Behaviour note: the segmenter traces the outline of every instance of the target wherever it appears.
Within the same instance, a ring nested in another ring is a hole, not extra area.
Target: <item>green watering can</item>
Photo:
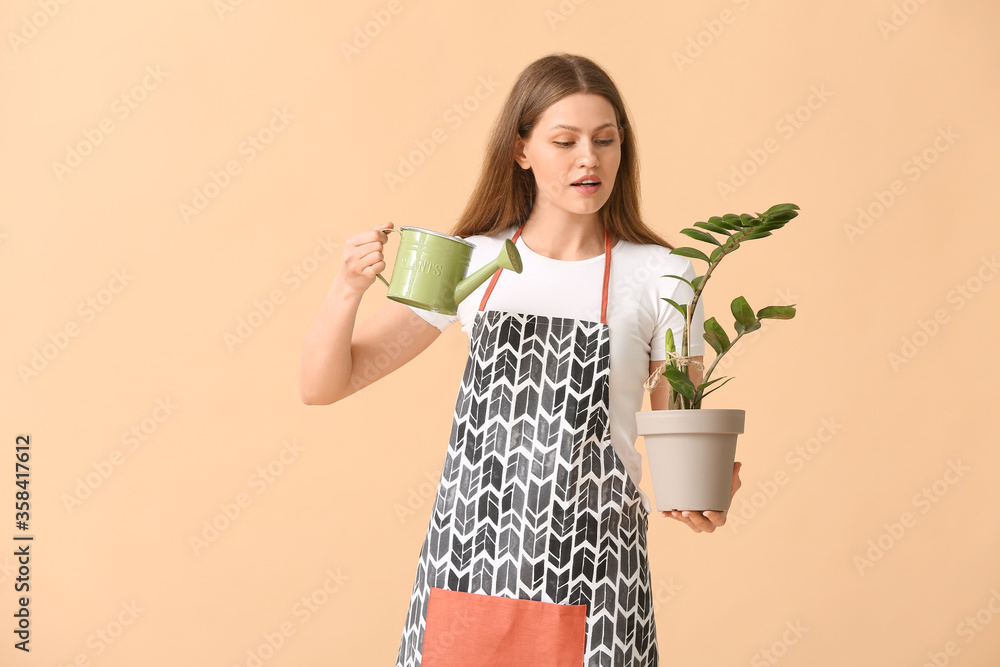
[[[389,289],[388,298],[407,305],[446,315],[456,315],[457,304],[463,300],[500,268],[509,269],[519,274],[522,270],[522,262],[514,243],[507,239],[498,257],[466,277],[474,244],[456,237],[425,229],[405,226],[398,229],[384,229],[385,232],[396,232],[401,238],[390,283],[380,274],[376,275]]]

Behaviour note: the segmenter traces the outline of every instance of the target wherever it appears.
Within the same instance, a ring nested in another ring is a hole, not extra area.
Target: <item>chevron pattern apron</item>
[[[611,248],[606,232],[604,288],[601,323],[483,310],[501,271],[492,277],[470,335],[470,352],[458,396],[450,440],[430,522],[421,551],[396,667],[500,666],[656,667],[657,649],[646,545],[647,515],[638,492],[612,446],[609,427],[609,331],[606,314]]]

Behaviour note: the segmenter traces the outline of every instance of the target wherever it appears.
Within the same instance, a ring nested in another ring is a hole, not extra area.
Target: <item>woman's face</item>
[[[533,212],[560,211],[582,215],[595,215],[609,199],[620,163],[623,131],[618,128],[614,108],[602,95],[575,93],[561,99],[546,109],[536,122],[527,140],[518,139],[514,157],[522,168],[530,168],[534,175],[538,191]]]

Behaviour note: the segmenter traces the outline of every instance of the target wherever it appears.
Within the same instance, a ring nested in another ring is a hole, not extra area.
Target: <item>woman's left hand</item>
[[[702,512],[692,511],[679,511],[675,510],[671,512],[663,511],[663,516],[672,518],[686,524],[695,532],[705,532],[710,533],[726,523],[728,511],[706,511]],[[735,462],[733,472],[731,491],[731,501],[742,484],[739,475],[741,467],[741,462]]]

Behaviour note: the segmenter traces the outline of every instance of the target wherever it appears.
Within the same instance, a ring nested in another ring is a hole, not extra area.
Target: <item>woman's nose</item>
[[[595,167],[599,164],[594,145],[590,142],[580,142],[581,152],[578,158],[580,166]]]

